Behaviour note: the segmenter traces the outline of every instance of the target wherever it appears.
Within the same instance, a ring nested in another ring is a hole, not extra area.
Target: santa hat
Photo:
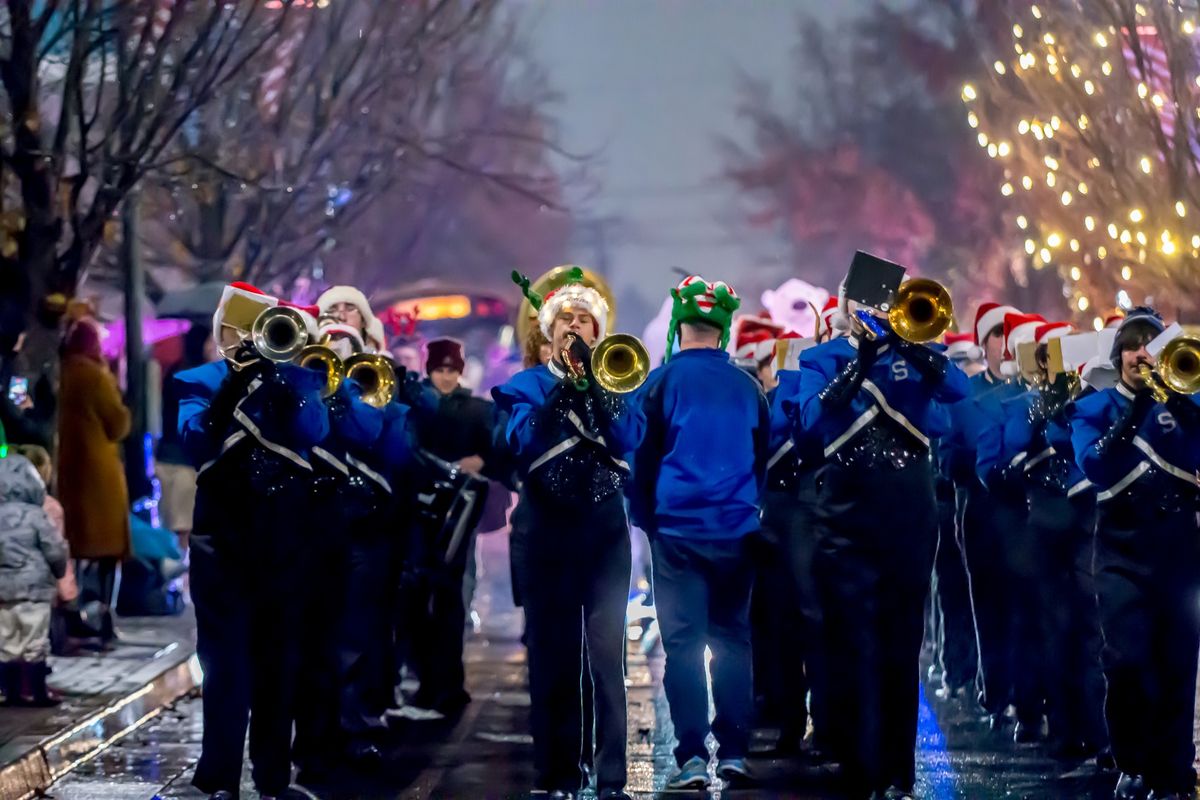
[[[374,314],[366,297],[361,290],[351,286],[342,285],[332,287],[324,292],[317,300],[319,314],[326,315],[335,304],[350,304],[358,310],[363,322],[363,337],[367,345],[376,350],[384,349],[386,343],[382,325]]]
[[[1053,339],[1060,338],[1067,335],[1072,332],[1073,327],[1070,323],[1064,322],[1048,322],[1037,327],[1034,334],[1034,341],[1039,345],[1047,342]]]
[[[1122,322],[1125,318],[1125,314],[1123,313],[1114,313],[1105,318],[1103,328],[1119,328]]]
[[[1017,356],[1018,346],[1023,343],[1034,342],[1037,328],[1047,323],[1045,319],[1039,315],[1033,314],[1010,313],[1005,315],[1003,324],[1005,348],[1004,353],[1004,360],[1001,365],[1001,374],[1006,377],[1015,377],[1020,371],[1016,360]]]
[[[463,353],[463,342],[449,337],[430,340],[427,346],[426,373],[431,375],[437,368],[450,367],[461,374],[465,368],[465,361]]]
[[[828,333],[831,339],[837,333],[849,330],[848,318],[840,303],[840,298],[844,296],[844,293],[838,296],[830,296],[818,316],[815,335],[819,338]]]
[[[329,336],[331,340],[330,345],[337,351],[349,350],[350,351],[337,353],[344,358],[352,354],[362,352],[364,348],[364,341],[360,332],[351,325],[334,321],[325,321],[320,326],[319,333],[322,340]],[[339,339],[351,341],[349,348],[337,347]]]
[[[987,335],[995,328],[1004,324],[1006,316],[1020,313],[1016,308],[993,302],[984,302],[977,310],[973,331],[975,339],[975,344],[982,346]]]
[[[775,348],[775,340],[784,333],[784,328],[765,316],[742,315],[733,319],[733,354],[735,359],[760,362],[771,357]]]
[[[606,334],[609,306],[602,294],[594,288],[584,284],[584,272],[582,267],[572,265],[567,272],[566,282],[542,297],[531,289],[529,278],[515,271],[511,274],[513,281],[522,288],[523,293],[537,313],[537,320],[545,338],[550,339],[554,321],[565,307],[587,311],[592,316],[596,338],[600,339]]]
[[[248,334],[253,323],[258,314],[267,309],[279,305],[279,300],[254,286],[243,282],[234,282],[224,287],[220,300],[214,314],[212,328],[214,340],[221,347],[222,331],[226,323],[226,313],[233,300],[233,312],[230,316],[228,325]]]
[[[961,333],[947,332],[944,336],[944,342],[946,346],[945,355],[952,360],[959,361],[976,361],[982,358],[982,350],[974,341],[974,334],[969,332]]]

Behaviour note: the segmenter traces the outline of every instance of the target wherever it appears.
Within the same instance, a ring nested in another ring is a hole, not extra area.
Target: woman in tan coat
[[[59,416],[58,494],[64,510],[66,535],[73,558],[94,561],[99,572],[102,610],[102,640],[113,639],[111,609],[117,565],[130,555],[131,547],[128,492],[118,444],[130,433],[131,416],[123,402],[114,376],[107,367],[101,351],[99,330],[92,322],[80,321],[68,331],[63,347]]]

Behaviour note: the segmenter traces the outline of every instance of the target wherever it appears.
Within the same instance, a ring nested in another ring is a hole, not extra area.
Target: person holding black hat
[[[473,574],[474,532],[486,498],[487,484],[480,480],[473,515],[467,522],[467,533],[450,553],[438,553],[436,558],[426,559],[428,581],[422,589],[418,617],[414,622],[413,658],[421,686],[412,700],[413,706],[447,715],[459,712],[471,699],[464,687],[463,650],[467,603],[463,587],[469,565]],[[436,400],[436,411],[415,416],[419,447],[439,460],[473,476],[481,476],[491,458],[494,413],[492,403],[475,395],[460,383],[465,365],[463,343],[455,339],[439,338],[427,343],[425,393]]]
[[[1109,360],[1120,373],[1120,383],[1077,401],[1072,417],[1072,443],[1080,470],[1097,487],[1097,522],[1095,540],[1096,587],[1104,646],[1102,658],[1107,687],[1105,710],[1113,754],[1121,773],[1114,798],[1193,798],[1195,783],[1193,729],[1200,630],[1200,527],[1197,522],[1197,471],[1200,467],[1200,407],[1196,397],[1165,390],[1166,402],[1157,399],[1143,372],[1157,363],[1146,347],[1166,328],[1160,316],[1149,306],[1132,309],[1119,326]]]

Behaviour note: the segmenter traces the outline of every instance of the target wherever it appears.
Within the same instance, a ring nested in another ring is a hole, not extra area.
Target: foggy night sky
[[[639,329],[678,280],[670,269],[675,265],[712,279],[724,278],[737,287],[737,278],[768,259],[785,260],[788,251],[772,248],[766,234],[750,247],[729,224],[736,192],[717,178],[724,164],[718,142],[723,136],[745,141],[749,129],[735,115],[740,74],[770,81],[774,102],[792,102],[794,95],[789,83],[797,78],[791,51],[797,45],[800,13],[813,13],[830,22],[850,18],[856,3],[846,0],[523,0],[518,11],[526,41],[564,99],[549,110],[558,119],[562,143],[573,152],[600,152],[592,171],[599,191],[567,195],[578,224],[570,258],[593,267],[598,256],[587,221],[618,215],[626,225],[611,232],[609,278],[624,303],[622,330]],[[758,306],[756,297],[746,299],[747,310]]]

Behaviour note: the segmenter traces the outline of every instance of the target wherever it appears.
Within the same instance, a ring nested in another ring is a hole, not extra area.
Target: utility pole
[[[145,293],[145,274],[138,243],[139,192],[135,189],[126,194],[122,207],[122,240],[121,257],[124,279],[124,298],[127,400],[132,418],[131,432],[125,442],[125,464],[127,483],[131,500],[145,495],[149,489],[146,453],[147,409],[146,362],[144,346],[142,311]]]

